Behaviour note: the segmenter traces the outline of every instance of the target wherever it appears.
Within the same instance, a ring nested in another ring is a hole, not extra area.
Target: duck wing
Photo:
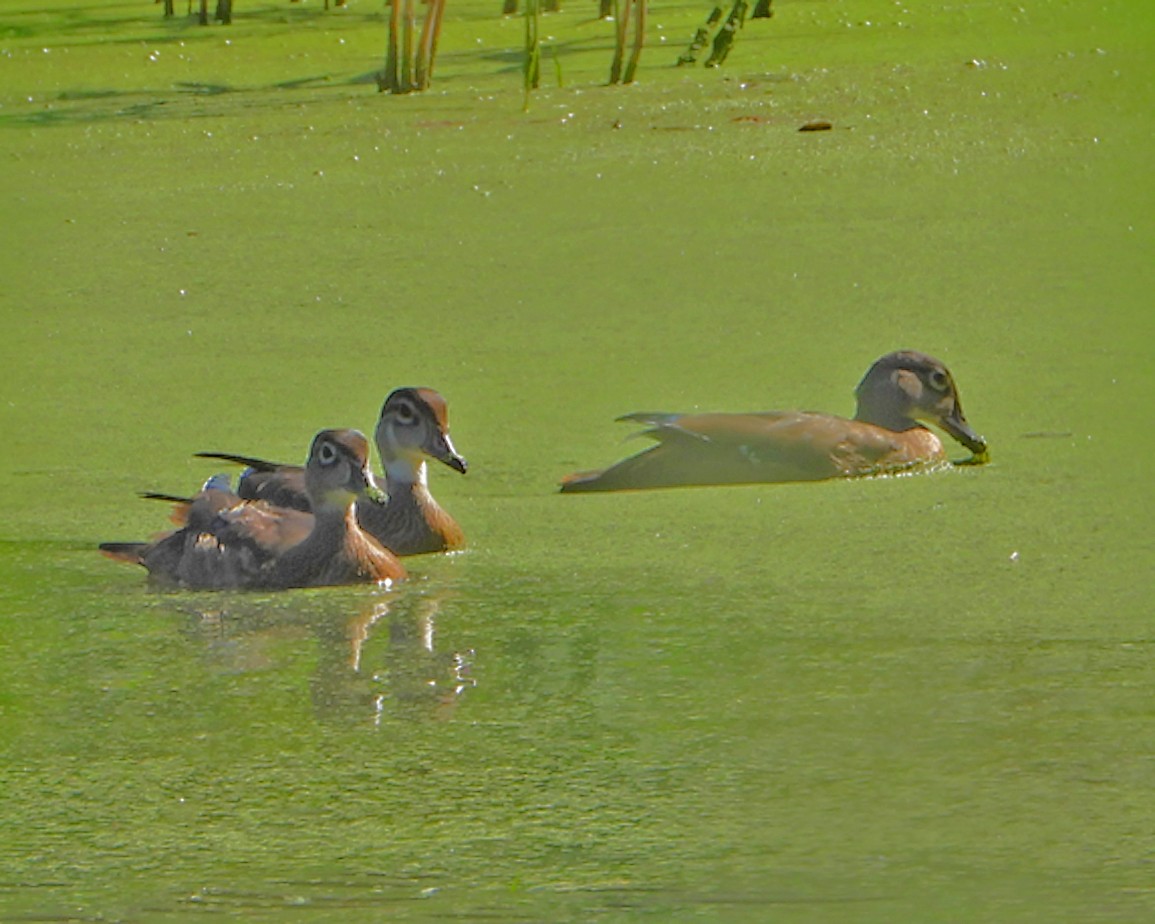
[[[180,552],[175,567],[177,581],[188,587],[210,589],[265,587],[267,573],[283,555],[306,539],[312,530],[313,518],[311,514],[291,509],[274,507],[261,501],[244,501],[219,512],[215,519],[203,529],[181,529]],[[171,570],[171,557],[166,555],[164,563]],[[145,565],[153,572],[153,562],[146,558]]]
[[[262,500],[279,507],[290,508],[308,512],[311,508],[305,488],[305,470],[303,466],[279,463],[248,456],[213,452],[199,452],[196,457],[227,461],[246,466],[238,480],[237,493],[243,500]]]
[[[896,450],[896,443],[880,428],[820,412],[773,411],[747,414],[691,414],[635,413],[620,419],[649,425],[637,435],[654,439],[655,445],[602,471],[573,474],[563,481],[562,492],[626,490],[674,486],[807,481],[868,472],[878,467],[878,461]]]
[[[139,496],[144,499],[168,502],[173,505],[169,518],[178,527],[190,526],[196,529],[206,528],[221,511],[239,503],[241,499],[231,488],[228,477],[222,474],[217,474],[208,479],[197,494],[190,497],[158,492],[140,492]]]

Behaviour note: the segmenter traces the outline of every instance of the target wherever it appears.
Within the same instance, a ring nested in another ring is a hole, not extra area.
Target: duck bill
[[[384,504],[387,500],[387,495],[377,484],[371,471],[365,467],[357,477],[358,485],[357,495],[358,499],[364,499],[376,504]]]
[[[977,434],[970,426],[964,416],[960,405],[956,402],[951,413],[939,419],[939,423],[946,432],[977,456],[984,456],[988,450],[988,445],[985,439]]]
[[[468,468],[468,463],[455,449],[447,433],[439,433],[428,450],[431,457],[464,475]]]

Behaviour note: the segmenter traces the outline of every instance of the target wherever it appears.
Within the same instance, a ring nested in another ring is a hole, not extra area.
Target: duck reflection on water
[[[448,595],[415,585],[353,602],[348,595],[320,592],[260,599],[250,596],[230,598],[224,606],[181,609],[194,618],[185,631],[199,640],[220,672],[226,674],[291,673],[297,670],[303,653],[299,641],[311,637],[313,662],[308,679],[309,694],[314,714],[328,721],[359,723],[369,719],[379,726],[392,719],[415,721],[450,721],[463,697],[474,685],[475,651],[448,647],[439,640],[438,619]]]

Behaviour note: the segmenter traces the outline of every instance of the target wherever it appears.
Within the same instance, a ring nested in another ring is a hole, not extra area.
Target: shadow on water
[[[554,71],[555,60],[579,53],[591,52],[604,53],[608,57],[614,46],[613,35],[607,31],[586,37],[561,40],[554,38],[543,44],[541,51],[542,59],[542,87],[549,87],[554,81]],[[520,46],[482,52],[472,57],[476,60],[500,65],[499,73],[521,73],[524,68],[525,51]],[[564,67],[561,75],[564,82]]]
[[[0,127],[46,127],[122,121],[147,121],[218,118],[261,110],[273,110],[300,105],[300,98],[285,96],[295,91],[314,91],[320,88],[358,86],[375,82],[375,76],[371,73],[341,79],[325,74],[297,78],[261,87],[242,87],[216,83],[182,82],[174,84],[171,92],[152,90],[85,89],[64,91],[37,111],[0,116]],[[205,104],[210,99],[220,100],[217,105]]]
[[[165,20],[158,4],[152,12],[146,5],[138,15],[123,15],[123,6],[110,10],[97,6],[81,6],[45,11],[34,7],[5,13],[0,20],[0,39],[30,46],[28,53],[64,52],[89,46],[166,48],[174,45],[190,51],[216,49],[220,44],[254,39],[260,36],[334,35],[384,27],[384,13],[374,6],[371,11],[323,10],[320,4],[285,3],[257,5],[239,4],[232,26],[198,24],[195,3],[191,15],[185,15],[185,4],[177,2],[177,15]],[[140,87],[77,86],[55,92],[36,92],[34,87],[2,110],[0,127],[45,127],[106,122],[168,120],[222,117],[301,104],[300,96],[286,97],[285,92],[370,86],[376,83],[375,71],[351,73],[315,73],[248,85],[224,82],[178,81],[168,86]],[[206,105],[206,99],[218,97],[218,105]]]
[[[323,91],[344,100],[353,87],[360,98],[362,89],[378,84],[376,70],[342,72],[334,71],[286,77],[269,83],[177,81],[168,86],[134,87],[76,87],[40,94],[31,93],[0,113],[0,128],[47,127],[103,123],[222,118],[297,107],[306,102],[315,102]],[[195,7],[191,15],[184,15],[184,5],[177,2],[177,15],[166,20],[159,11],[153,16],[120,16],[98,7],[74,7],[47,14],[33,8],[7,15],[0,27],[0,37],[33,43],[45,41],[44,52],[96,45],[159,48],[178,46],[192,50],[216,47],[223,39],[236,40],[268,36],[355,33],[366,28],[381,29],[381,52],[384,48],[385,15],[378,9],[360,13],[287,3],[251,8],[241,3],[232,26],[198,24]],[[522,69],[524,53],[516,43],[511,47],[460,52],[448,48],[439,54],[439,84],[451,83],[456,66],[466,61],[496,67],[495,75],[517,74]],[[552,84],[554,66],[564,81],[567,59],[592,52],[608,54],[613,42],[611,32],[603,29],[593,34],[566,40],[550,39],[545,49],[546,85]]]
[[[309,684],[312,709],[317,718],[327,721],[383,724],[387,720],[444,721],[451,718],[462,696],[477,684],[473,674],[474,650],[457,650],[439,641],[438,619],[451,594],[441,588],[408,588],[357,600],[338,594],[304,592],[275,598],[232,595],[217,604],[178,605],[177,609],[188,617],[181,633],[200,642],[211,667],[221,674],[238,674],[283,670],[303,639],[312,639],[315,662]]]
[[[866,914],[873,908],[895,904],[894,897],[861,895],[838,896],[806,894],[803,888],[769,887],[763,891],[706,893],[690,893],[668,888],[637,886],[582,887],[505,891],[496,896],[484,890],[456,888],[437,876],[407,877],[381,872],[357,877],[345,876],[338,879],[287,879],[268,883],[267,891],[203,888],[183,900],[193,909],[235,914],[284,911],[286,893],[294,896],[294,905],[328,913],[347,913],[363,909],[378,915],[391,912],[409,921],[445,921],[447,901],[454,904],[450,917],[513,922],[536,922],[546,914],[556,920],[590,920],[601,916],[642,915],[649,917],[686,915],[687,911],[706,916],[725,915],[727,920],[774,913],[819,914]]]
[[[245,0],[234,6],[232,27],[212,21],[207,27],[199,24],[199,0],[188,5],[186,0],[176,0],[174,17],[164,17],[162,4],[158,3],[150,10],[148,6],[136,7],[140,15],[119,15],[100,4],[45,10],[35,7],[5,12],[0,27],[0,38],[39,41],[50,37],[54,48],[75,47],[87,44],[109,45],[146,43],[153,44],[184,42],[197,37],[220,39],[221,33],[216,30],[248,25],[323,26],[330,29],[357,28],[366,23],[383,23],[386,15],[374,6],[370,12],[355,12],[345,8],[325,10],[321,4],[284,3],[255,5]],[[211,21],[215,2],[209,6]]]

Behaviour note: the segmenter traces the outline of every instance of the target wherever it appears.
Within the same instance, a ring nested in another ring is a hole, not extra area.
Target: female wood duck
[[[972,430],[963,414],[952,375],[940,361],[914,350],[889,353],[875,362],[856,389],[857,412],[853,420],[823,413],[780,411],[746,414],[686,414],[635,413],[622,418],[651,426],[641,434],[657,440],[657,444],[604,470],[571,474],[562,481],[562,492],[595,492],[691,485],[800,481],[879,474],[947,460],[941,440],[918,421],[934,423],[972,452],[972,462],[988,461],[987,442]]]
[[[151,543],[104,543],[99,548],[110,557],[143,565],[155,582],[193,589],[277,589],[402,580],[407,573],[395,556],[359,527],[354,511],[354,501],[376,490],[368,467],[369,443],[357,430],[324,430],[315,436],[303,474],[305,489],[312,507],[312,514],[276,506],[265,501],[243,501],[214,479],[180,511],[185,525]]]
[[[358,503],[357,514],[360,525],[393,553],[403,556],[459,549],[464,546],[464,534],[457,522],[441,508],[428,489],[426,459],[434,459],[463,474],[467,471],[467,461],[456,452],[449,435],[447,402],[437,391],[427,388],[401,388],[392,392],[384,403],[375,432],[375,441],[384,466],[387,498],[385,503]],[[224,453],[198,453],[202,457],[221,459],[249,466],[238,483],[238,494],[245,499],[261,499],[282,506],[308,511],[311,504],[304,490],[302,468]]]

